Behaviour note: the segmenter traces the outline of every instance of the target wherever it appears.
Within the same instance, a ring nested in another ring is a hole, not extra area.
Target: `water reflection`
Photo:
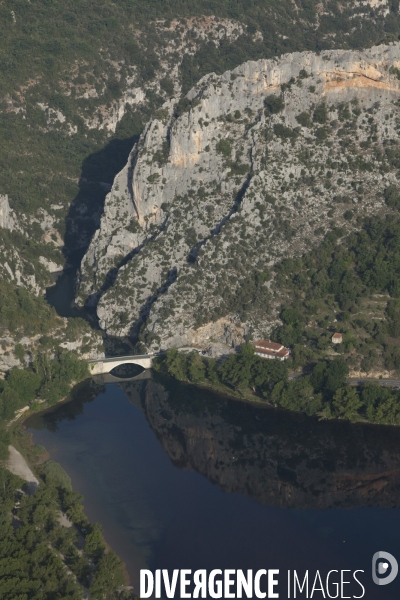
[[[93,381],[88,381],[81,384],[77,385],[72,391],[68,400],[49,409],[41,413],[30,416],[26,422],[26,426],[35,430],[39,430],[46,429],[53,433],[57,432],[59,428],[59,424],[64,421],[75,421],[79,416],[84,414],[85,404],[93,402],[99,394],[104,393],[106,386]]]
[[[325,509],[331,507],[349,508],[363,506],[398,507],[400,503],[400,428],[353,424],[346,422],[321,422],[304,416],[225,399],[184,384],[174,385],[168,380],[169,394],[165,382],[147,381],[139,395],[135,383],[126,383],[121,386],[128,398],[136,405],[140,396],[140,405],[164,450],[176,466],[200,472],[225,491],[248,495],[264,504],[282,507]]]
[[[181,469],[197,471],[227,492],[239,492],[267,505],[281,507],[322,509],[334,507],[343,508],[370,506],[390,508],[400,505],[400,432],[398,428],[334,422],[322,422],[299,415],[233,401],[203,390],[162,378],[148,379],[142,377],[137,380],[116,383],[132,403],[142,411],[163,449],[173,464]],[[72,401],[30,419],[28,427],[56,432],[61,421],[71,421],[83,414],[85,405],[105,391],[105,386],[93,381],[75,389]]]

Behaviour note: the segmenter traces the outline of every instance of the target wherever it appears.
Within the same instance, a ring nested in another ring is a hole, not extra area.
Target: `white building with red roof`
[[[282,344],[264,340],[253,342],[255,349],[255,354],[263,358],[270,359],[285,360],[289,357],[290,353],[289,349],[283,346]]]
[[[335,332],[332,337],[332,343],[334,344],[338,344],[342,343],[343,339],[343,337],[342,333]]]

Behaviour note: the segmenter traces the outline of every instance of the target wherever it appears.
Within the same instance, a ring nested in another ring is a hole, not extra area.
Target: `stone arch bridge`
[[[88,362],[90,373],[93,375],[106,374],[111,372],[115,368],[124,364],[132,364],[140,366],[145,369],[151,368],[153,359],[155,355],[153,354],[149,354],[145,355],[136,355],[117,357],[107,358],[96,360],[89,360]]]

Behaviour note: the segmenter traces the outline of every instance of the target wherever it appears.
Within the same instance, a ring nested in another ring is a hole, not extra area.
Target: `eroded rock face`
[[[400,504],[399,486],[400,470],[398,430],[391,427],[375,427],[337,422],[319,422],[306,416],[265,408],[260,408],[239,402],[206,395],[203,390],[181,386],[168,393],[162,384],[151,381],[120,384],[129,399],[143,410],[160,443],[172,462],[181,468],[198,471],[227,492],[238,492],[252,497],[263,504],[283,507],[323,509],[337,507],[348,508],[360,506],[396,507]]]
[[[249,62],[218,77],[214,73],[202,79],[188,94],[184,103],[172,99],[151,119],[108,195],[101,224],[82,263],[79,300],[96,305],[101,327],[113,336],[138,335],[152,349],[193,344],[206,348],[215,343],[231,348],[251,330],[255,335],[267,335],[277,318],[273,283],[268,275],[270,267],[284,256],[296,256],[315,244],[333,226],[350,230],[356,218],[386,210],[382,192],[397,180],[400,109],[400,43],[361,51],[325,51],[317,55],[309,52],[289,54],[278,59]],[[352,208],[353,222],[343,218]]]
[[[15,218],[13,212],[10,208],[8,199],[8,195],[0,195],[0,227],[5,229],[12,230],[15,226]]]

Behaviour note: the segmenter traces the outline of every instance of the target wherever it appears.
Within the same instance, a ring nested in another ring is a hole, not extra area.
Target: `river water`
[[[375,586],[371,578],[371,560],[374,553],[383,550],[400,558],[400,428],[318,421],[307,417],[230,400],[204,390],[157,376],[148,378],[146,372],[140,379],[113,384],[102,378],[85,382],[74,390],[71,401],[30,418],[25,424],[35,443],[45,446],[53,459],[59,462],[71,477],[74,489],[83,494],[85,511],[89,518],[102,524],[106,540],[124,561],[132,583],[139,594],[139,569],[280,569],[279,598],[287,598],[286,571],[296,569],[299,574],[308,569],[312,578],[317,569],[326,574],[331,569],[364,570],[359,576],[366,589],[365,599],[390,599],[399,598],[399,578],[389,585]],[[348,585],[349,596],[361,594],[361,588]],[[313,598],[324,598],[322,592],[315,592]]]

